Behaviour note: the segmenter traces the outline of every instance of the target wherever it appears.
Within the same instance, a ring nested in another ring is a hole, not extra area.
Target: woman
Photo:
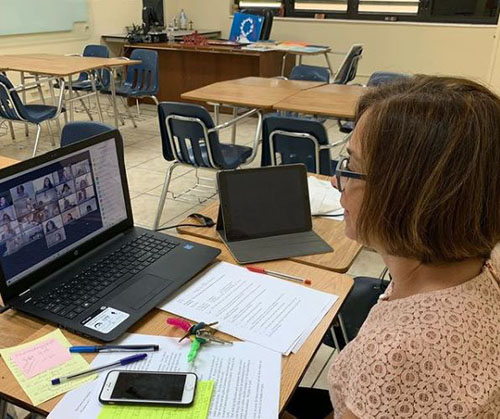
[[[11,217],[8,215],[10,214],[4,213],[2,217],[2,224],[9,223],[12,221]]]
[[[0,196],[0,209],[3,209],[9,206],[9,202],[6,197],[2,196],[1,198]]]
[[[43,189],[41,190],[47,190],[53,188],[53,186],[52,182],[49,177],[45,177],[43,184]]]
[[[47,222],[46,227],[46,232],[49,233],[57,229],[55,223],[51,220]]]
[[[500,276],[490,257],[495,246],[500,240],[500,99],[485,88],[471,81],[452,78],[418,76],[384,86],[365,94],[358,105],[355,130],[348,146],[349,157],[340,161],[333,185],[342,192],[341,203],[345,210],[345,235],[379,251],[389,269],[392,281],[385,293],[371,310],[356,338],[346,346],[334,360],[329,373],[329,387],[335,418],[345,419],[362,418],[496,418],[500,411]]]

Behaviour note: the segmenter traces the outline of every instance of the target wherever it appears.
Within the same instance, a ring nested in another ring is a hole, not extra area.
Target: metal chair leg
[[[134,127],[137,128],[137,125],[133,116],[132,113],[131,113],[125,98],[122,96],[120,96],[121,99],[124,107],[126,111],[128,116],[131,120],[133,124]]]
[[[337,316],[343,336],[344,340],[346,344],[349,343],[349,337],[348,339],[346,328],[344,323],[343,318],[340,312],[339,312]]]
[[[78,90],[75,90],[75,93],[77,97],[78,97],[81,104],[83,108],[87,114],[91,122],[93,119],[92,115],[83,98],[80,97],[80,92],[79,94]]]
[[[136,98],[136,103],[137,115],[139,118],[141,114],[140,111],[139,100],[140,99]]]
[[[161,196],[160,198],[158,207],[153,226],[153,230],[156,231],[159,227],[161,216],[163,212],[165,205],[168,189],[172,176],[173,171],[179,164],[178,162],[174,162],[168,169],[165,178]]]
[[[125,125],[125,122],[123,118],[120,113],[118,113],[117,118],[119,118],[121,125]],[[105,95],[107,98],[111,106],[113,107],[113,101],[110,95]]]
[[[47,121],[46,120],[49,133],[51,140],[51,142],[52,146],[55,146],[55,139],[51,125],[50,121]]]
[[[153,100],[154,101],[156,106],[160,105],[159,104],[159,102],[156,96],[152,95],[154,96],[150,96]]]
[[[41,132],[41,125],[39,124],[37,124],[37,130],[35,142],[33,150],[32,157],[35,157],[36,155],[37,150],[40,138]]]
[[[14,141],[16,140],[15,133],[13,125],[11,121],[8,121],[8,123],[11,135],[12,140]]]
[[[235,144],[236,134],[236,124],[237,123],[233,124],[231,134],[231,143],[234,144]],[[233,107],[233,109],[232,116],[234,120],[238,115],[238,109],[237,107]]]
[[[92,89],[95,95],[96,102],[98,113],[100,120],[100,121],[104,123],[104,119],[100,102],[99,96],[99,92],[97,91],[95,75],[93,72],[90,77],[91,81]],[[89,103],[90,101],[90,95],[89,97]]]
[[[341,349],[337,338],[335,332],[334,327],[332,326],[330,326],[330,333],[331,333],[334,344],[337,351],[339,353]]]

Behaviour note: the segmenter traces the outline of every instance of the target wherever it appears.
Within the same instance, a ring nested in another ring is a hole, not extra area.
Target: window
[[[497,24],[500,0],[266,0],[233,0],[237,9],[267,8],[272,9],[276,15],[294,17],[336,19],[374,20],[455,23],[490,24]]]

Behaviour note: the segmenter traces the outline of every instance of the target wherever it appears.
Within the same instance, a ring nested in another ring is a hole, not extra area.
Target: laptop
[[[124,163],[123,142],[120,133],[116,130],[77,143],[0,170],[0,291],[4,304],[84,336],[109,342],[117,338],[152,309],[207,266],[216,258],[220,250],[134,226]]]
[[[307,180],[307,173],[305,165],[300,164],[217,172],[220,203],[217,227],[217,232],[236,260],[240,263],[247,263],[332,252],[333,248],[313,231]]]

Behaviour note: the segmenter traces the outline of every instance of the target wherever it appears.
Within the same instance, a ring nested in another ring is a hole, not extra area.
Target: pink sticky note
[[[55,339],[50,339],[37,344],[20,350],[11,354],[11,359],[21,370],[25,376],[28,379],[64,363],[72,359],[68,349]]]

